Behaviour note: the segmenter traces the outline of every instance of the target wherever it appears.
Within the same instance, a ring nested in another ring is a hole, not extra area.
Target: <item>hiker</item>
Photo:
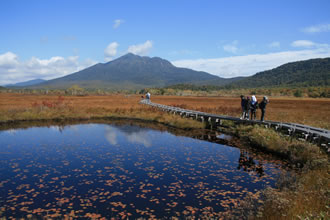
[[[250,120],[255,120],[256,118],[256,112],[258,108],[258,102],[255,96],[253,94],[250,107],[251,111],[250,112]]]
[[[146,97],[147,101],[150,101],[150,94],[151,93],[147,92]]]
[[[269,102],[268,98],[266,97],[268,96],[264,96],[263,99],[259,105],[260,110],[261,108],[261,114],[262,112],[261,117],[261,121],[264,121],[265,112],[266,110],[266,106]]]
[[[244,119],[249,120],[250,110],[251,101],[249,96],[247,96],[244,107],[245,116]]]
[[[241,104],[242,114],[240,118],[240,119],[244,119],[245,117],[245,109],[244,111],[245,107],[246,100],[245,97],[242,95],[240,96],[241,100]]]

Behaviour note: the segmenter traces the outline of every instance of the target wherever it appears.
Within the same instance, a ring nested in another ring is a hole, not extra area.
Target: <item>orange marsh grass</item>
[[[59,119],[78,119],[101,118],[107,117],[126,118],[140,119],[158,122],[177,127],[186,128],[202,128],[203,124],[194,120],[187,120],[175,115],[168,114],[165,112],[159,111],[148,106],[138,104],[142,96],[134,95],[119,95],[97,96],[72,96],[40,95],[6,94],[2,93],[0,96],[0,121],[4,122],[8,121],[23,120]]]
[[[14,120],[19,119],[37,119],[38,117],[53,118],[59,117],[63,118],[68,117],[78,118],[81,117],[94,117],[115,116],[140,118],[148,118],[157,117],[155,114],[163,115],[160,111],[150,110],[150,107],[144,106],[139,104],[141,97],[140,95],[117,95],[97,96],[93,95],[87,96],[63,96],[62,105],[55,106],[54,108],[40,108],[40,104],[44,102],[55,103],[59,101],[59,96],[53,95],[31,95],[8,93],[0,93],[0,121]],[[330,129],[330,99],[290,98],[274,98],[270,97],[270,101],[266,111],[266,120],[271,120],[278,121],[299,123],[323,128]],[[152,96],[152,101],[158,103],[202,111],[211,113],[235,116],[239,116],[241,112],[239,97],[193,97],[171,96]],[[256,115],[260,118],[260,110]],[[257,97],[259,101],[263,97]],[[174,118],[179,120],[177,116]]]

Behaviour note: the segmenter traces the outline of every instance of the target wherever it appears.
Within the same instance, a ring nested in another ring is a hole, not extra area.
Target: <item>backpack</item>
[[[259,107],[259,103],[257,101],[255,104],[255,109],[258,109]]]

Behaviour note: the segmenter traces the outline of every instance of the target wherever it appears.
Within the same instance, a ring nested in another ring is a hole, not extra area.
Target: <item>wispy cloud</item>
[[[313,42],[308,40],[298,40],[296,41],[295,41],[291,43],[291,46],[296,47],[307,47],[307,48],[316,46],[317,45]]]
[[[328,32],[330,31],[330,24],[320,24],[318,25],[310,26],[303,29],[301,30],[304,32],[309,33],[313,33]]]
[[[120,19],[115,19],[117,20],[114,20],[113,28],[116,29],[123,23],[124,23],[124,20]]]
[[[236,40],[232,42],[232,43],[224,45],[223,48],[226,52],[232,53],[234,54],[238,52],[238,46],[237,48],[238,41]]]
[[[38,78],[49,79],[60,77],[80,70],[92,65],[96,63],[96,62],[90,59],[87,59],[83,61],[79,61],[79,56],[71,56],[66,58],[59,56],[52,57],[49,59],[41,59],[34,57],[22,62],[16,54],[11,52],[8,52],[0,55],[0,83],[1,85],[19,82],[30,80]]]
[[[180,55],[183,56],[181,55],[187,56],[199,54],[199,52],[185,49],[181,50],[177,50],[169,52],[169,55],[176,56]]]
[[[324,44],[316,43],[312,41],[306,40],[298,40],[291,43],[292,48],[293,47],[311,48],[329,48],[329,45],[328,44]]]
[[[249,76],[261,71],[271,69],[289,62],[304,60],[315,58],[322,58],[330,56],[330,48],[326,47],[324,48],[318,48],[306,50],[289,51],[273,53],[261,54],[254,54],[242,56],[236,56],[221,58],[207,59],[185,60],[180,60],[171,62],[176,66],[189,68],[200,71],[205,71],[218,76],[227,78],[231,77],[244,76]]]
[[[40,39],[40,43],[44,44],[48,43],[48,37],[46,36],[42,36]]]
[[[77,39],[77,37],[72,35],[66,35],[68,36],[64,36],[63,39],[65,41],[76,41]]]
[[[147,55],[150,51],[151,50],[153,45],[152,41],[148,40],[146,42],[142,44],[128,46],[130,47],[128,48],[127,52],[132,53],[138,55]]]
[[[109,61],[113,59],[112,58],[117,54],[117,47],[120,45],[116,42],[113,42],[111,43],[105,48],[104,53],[104,57],[105,61]]]
[[[268,47],[273,48],[280,48],[280,42],[276,41],[271,42],[268,46]]]

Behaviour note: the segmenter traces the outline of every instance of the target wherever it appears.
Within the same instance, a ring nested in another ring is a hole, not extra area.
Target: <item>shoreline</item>
[[[186,130],[195,130],[204,129],[202,128],[193,128],[189,126],[185,127],[176,126],[170,123],[166,123],[155,119],[149,119],[133,117],[110,116],[109,116],[95,116],[91,117],[68,117],[62,118],[64,117],[56,118],[51,118],[45,119],[47,118],[35,119],[18,119],[14,120],[0,121],[0,131],[2,127],[13,125],[17,125],[19,129],[19,127],[20,123],[39,123],[37,122],[46,123],[64,123],[69,125],[72,122],[84,122],[101,120],[110,120],[131,121],[149,123],[155,123],[172,128]]]

